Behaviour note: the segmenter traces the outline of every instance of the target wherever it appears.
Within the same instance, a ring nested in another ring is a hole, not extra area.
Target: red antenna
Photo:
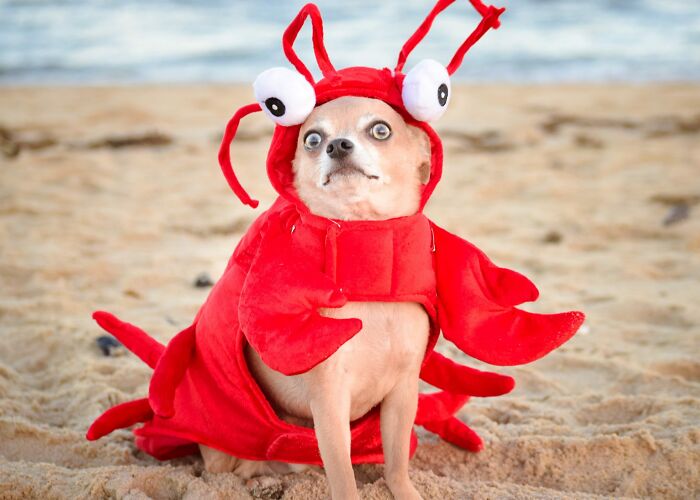
[[[469,0],[473,7],[478,11],[482,18],[479,24],[466,40],[462,43],[453,56],[446,68],[450,75],[454,73],[460,66],[467,51],[491,28],[497,29],[500,25],[499,17],[505,10],[505,8],[497,8],[491,5],[487,6],[480,0]],[[401,72],[408,57],[417,45],[421,42],[431,29],[433,22],[437,16],[456,0],[438,0],[432,10],[410,38],[406,42],[400,51],[395,71]]]
[[[288,59],[301,74],[314,86],[314,82],[312,74],[297,55],[293,48],[295,40],[307,17],[311,17],[313,47],[318,66],[325,78],[336,71],[330,60],[324,45],[323,24],[322,18],[319,9],[315,4],[309,3],[304,6],[297,15],[284,32],[282,41],[284,52]]]
[[[255,209],[259,204],[258,200],[251,199],[249,195],[241,185],[237,178],[233,169],[230,157],[230,147],[242,118],[252,113],[261,111],[259,103],[253,103],[238,109],[228,123],[220,146],[218,158],[221,169],[229,185],[241,202]]]

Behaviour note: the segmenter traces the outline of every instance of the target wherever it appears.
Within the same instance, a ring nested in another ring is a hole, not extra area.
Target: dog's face
[[[294,161],[295,187],[300,198],[314,214],[331,218],[349,220],[377,220],[415,214],[419,208],[422,183],[427,182],[430,169],[430,148],[428,139],[423,131],[406,123],[400,114],[383,101],[358,97],[342,97],[316,107],[301,127]]]

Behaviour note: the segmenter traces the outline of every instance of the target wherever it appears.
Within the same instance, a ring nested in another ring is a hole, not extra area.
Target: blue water
[[[282,31],[304,2],[300,1],[163,0],[0,0],[0,83],[86,83],[251,81],[257,73],[271,66],[285,64],[280,42]],[[700,79],[700,0],[504,0],[495,4],[507,6],[501,30],[489,32],[469,54],[457,75],[458,79],[476,81],[554,82],[577,81],[659,81]],[[393,67],[399,48],[434,4],[430,0],[338,1],[318,0],[326,25],[327,48],[336,67],[361,65]],[[447,62],[456,48],[476,24],[478,17],[466,0],[458,0],[436,22],[432,33],[413,55],[407,67],[424,56]],[[311,68],[311,53],[308,33],[298,41],[298,51]]]

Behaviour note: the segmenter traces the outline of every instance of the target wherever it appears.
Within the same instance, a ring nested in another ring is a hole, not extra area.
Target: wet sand
[[[525,272],[539,286],[542,298],[528,309],[537,311],[584,310],[588,316],[585,330],[553,355],[527,366],[502,369],[518,380],[513,394],[493,399],[473,399],[459,415],[487,440],[483,453],[467,453],[426,434],[410,467],[413,480],[426,499],[497,498],[692,498],[700,496],[700,106],[700,85],[604,86],[459,86],[446,116],[438,124],[446,149],[445,174],[427,210],[432,219],[483,248],[498,264]],[[208,291],[192,284],[202,271],[217,279],[238,239],[258,212],[240,205],[229,191],[215,160],[223,125],[237,107],[252,99],[249,87],[0,88],[0,498],[263,498],[324,499],[328,491],[322,473],[314,472],[244,482],[229,474],[206,474],[198,457],[161,464],[136,449],[126,429],[90,444],[83,437],[88,426],[106,407],[147,394],[149,369],[131,354],[104,357],[94,342],[101,332],[89,317],[93,309],[105,308],[137,324],[164,343],[191,320]],[[272,127],[260,116],[245,121],[232,152],[243,184],[266,205],[274,199],[263,168]],[[362,466],[355,469],[364,499],[390,499],[378,466]],[[444,342],[439,349],[459,358],[457,350]]]

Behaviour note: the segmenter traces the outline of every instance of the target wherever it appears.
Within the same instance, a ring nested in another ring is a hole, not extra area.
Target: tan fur
[[[349,452],[350,446],[349,422],[361,417],[376,405],[381,405],[381,429],[385,458],[385,478],[394,498],[401,499],[420,499],[408,476],[410,433],[416,413],[419,369],[426,348],[429,326],[425,310],[417,303],[351,302],[341,308],[322,310],[326,316],[341,318],[355,317],[363,320],[363,329],[329,358],[305,374],[288,377],[267,367],[254,350],[247,346],[246,355],[252,373],[280,415],[290,421],[313,423],[333,498],[337,500],[358,498]],[[317,107],[302,127],[294,164],[296,188],[300,198],[316,215],[345,220],[378,220],[414,214],[419,208],[422,177],[429,162],[428,140],[422,132],[406,124],[398,113],[381,101],[366,98],[344,97]],[[240,460],[201,445],[206,469],[212,471],[233,471],[240,475],[294,471],[291,467],[285,470],[285,464]],[[324,152],[327,141],[340,137],[350,139],[356,146],[348,159],[377,179],[356,173],[327,176],[333,160]],[[307,151],[303,145],[305,131],[323,128],[326,139],[317,151]],[[387,141],[378,141],[369,135],[368,127],[378,119],[388,122],[393,134]]]
[[[318,107],[313,111],[301,128],[299,142],[294,162],[295,186],[300,197],[313,213],[338,220],[379,220],[414,214],[418,210],[421,181],[425,182],[425,171],[430,162],[428,140],[424,133],[417,128],[407,125],[399,114],[384,102],[374,99],[354,97],[342,97]],[[303,148],[303,138],[308,130],[324,130],[329,138],[348,138],[356,145],[351,160],[370,174],[378,176],[377,180],[355,175],[334,177],[328,185],[323,185],[325,175],[332,161],[325,152],[325,146],[312,153]],[[369,135],[368,126],[379,119],[388,122],[393,132],[387,141],[378,141]]]

